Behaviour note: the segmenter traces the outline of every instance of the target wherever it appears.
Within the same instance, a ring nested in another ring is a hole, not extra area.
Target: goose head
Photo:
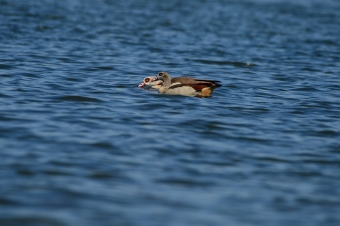
[[[163,82],[163,81],[158,79],[157,76],[151,76],[149,77],[145,77],[138,87],[139,88],[141,88],[147,86],[157,89],[158,88],[160,88]]]
[[[170,75],[166,72],[159,72],[157,76],[158,79],[162,81],[163,81],[163,86],[167,86],[166,87],[171,85],[171,79]]]

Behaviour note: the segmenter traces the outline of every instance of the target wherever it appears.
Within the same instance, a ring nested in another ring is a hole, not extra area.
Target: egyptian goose
[[[170,75],[166,72],[159,72],[157,76],[159,80],[163,81],[163,83],[159,89],[159,92],[163,94],[178,95],[192,96],[199,97],[209,97],[212,93],[214,89],[221,86],[220,81],[213,80],[197,79],[186,77],[179,77],[172,79],[171,79]]]

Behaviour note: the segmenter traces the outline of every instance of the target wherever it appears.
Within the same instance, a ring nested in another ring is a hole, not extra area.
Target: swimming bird
[[[163,94],[178,95],[190,96],[201,97],[208,97],[211,95],[215,88],[222,86],[219,81],[215,80],[198,79],[187,77],[178,77],[171,79],[170,75],[166,72],[158,72],[157,78],[164,82],[160,85],[159,92]]]

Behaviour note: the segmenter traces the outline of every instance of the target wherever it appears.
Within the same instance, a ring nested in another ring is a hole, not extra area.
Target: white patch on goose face
[[[160,89],[161,86],[163,82],[164,81],[158,80],[159,79],[155,76],[149,76],[151,77],[146,77],[144,78],[142,83],[138,86],[139,88],[154,89]]]

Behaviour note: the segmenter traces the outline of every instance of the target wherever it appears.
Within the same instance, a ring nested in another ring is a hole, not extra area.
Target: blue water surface
[[[211,0],[182,1],[130,0],[37,0],[33,1],[11,0],[0,0],[0,225],[20,226],[167,225],[241,225],[277,225],[340,226],[340,2],[336,0]],[[220,80],[223,86],[215,90],[211,98],[202,98],[162,95],[155,91],[136,88],[144,77],[156,75],[160,71],[167,71],[173,76],[188,76],[197,78]]]

